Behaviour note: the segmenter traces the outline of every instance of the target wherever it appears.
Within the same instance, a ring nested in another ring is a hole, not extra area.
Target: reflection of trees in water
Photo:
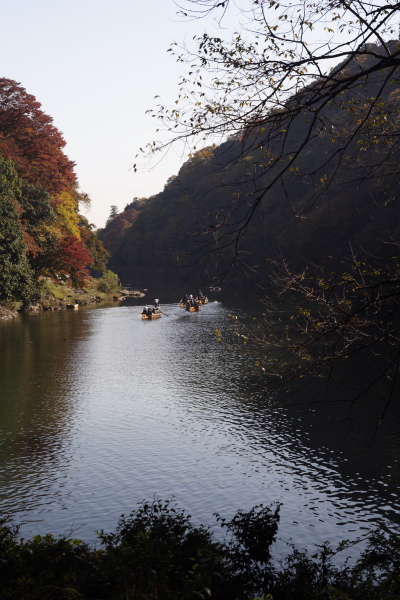
[[[387,406],[387,396],[374,393],[367,394],[357,401],[352,401],[338,390],[335,399],[326,400],[325,387],[327,383],[321,381],[319,387],[315,383],[306,390],[297,387],[291,394],[285,395],[277,393],[272,394],[266,390],[264,378],[257,372],[245,374],[240,383],[241,394],[245,397],[254,399],[254,403],[246,403],[248,410],[253,410],[254,405],[263,407],[272,413],[283,408],[287,420],[293,423],[294,437],[299,438],[314,448],[324,448],[335,453],[339,463],[344,469],[344,473],[360,472],[367,476],[379,477],[390,471],[391,478],[396,485],[400,485],[400,440],[398,433],[400,426],[400,406],[393,401]]]
[[[387,403],[387,396],[372,392],[355,401],[349,399],[337,389],[336,398],[326,399],[325,389],[326,381],[305,389],[298,388],[287,396],[277,393],[272,394],[265,390],[265,382],[263,377],[256,373],[245,374],[241,381],[240,388],[242,394],[258,398],[261,404],[269,406],[272,411],[285,407],[287,416],[301,422],[300,433],[306,431],[314,447],[326,446],[339,453],[344,453],[347,461],[363,470],[379,475],[379,469],[391,465],[393,477],[397,473],[397,479],[400,484],[400,475],[398,465],[400,458],[400,440],[398,434],[400,426],[400,406],[394,402]]]
[[[283,473],[290,469],[293,473],[293,490],[313,480],[315,493],[325,495],[325,486],[330,488],[328,496],[342,504],[355,502],[359,507],[365,504],[393,522],[398,522],[397,510],[394,498],[400,484],[399,460],[400,456],[400,441],[398,437],[400,410],[394,404],[390,406],[384,420],[379,422],[384,400],[371,396],[351,405],[346,401],[324,402],[322,391],[314,389],[313,397],[297,395],[284,402],[266,391],[261,377],[250,370],[256,359],[250,346],[215,343],[198,326],[193,339],[199,358],[195,363],[195,378],[200,382],[207,372],[207,364],[213,375],[209,378],[218,383],[214,394],[196,395],[190,399],[189,411],[195,412],[195,419],[206,420],[208,432],[215,427],[216,432],[225,431],[239,442],[230,447],[230,452],[248,453],[261,470],[266,468]],[[179,352],[185,353],[185,336],[176,342]],[[217,363],[214,369],[213,362],[201,356],[203,351]],[[229,313],[224,310],[221,315],[226,319]],[[229,326],[224,339],[230,338]],[[184,358],[179,367],[184,368]],[[315,397],[323,400],[316,403]],[[317,503],[322,502],[322,495]]]
[[[88,325],[83,315],[65,313],[45,314],[30,315],[11,322],[1,323],[0,350],[0,379],[2,383],[0,391],[0,428],[3,442],[0,446],[0,460],[3,483],[0,488],[7,492],[5,497],[12,498],[15,507],[14,489],[18,490],[18,497],[30,502],[35,501],[31,496],[32,478],[35,483],[35,489],[51,486],[50,481],[58,477],[60,468],[68,464],[67,448],[71,441],[71,429],[74,423],[74,406],[70,389],[75,385],[71,346],[88,336]]]
[[[283,407],[286,423],[292,423],[292,439],[301,439],[305,444],[317,449],[325,448],[334,453],[345,475],[357,472],[363,473],[367,477],[379,477],[390,474],[391,484],[400,485],[400,440],[398,433],[400,426],[400,406],[395,400],[397,391],[392,388],[390,397],[385,386],[393,384],[388,380],[382,380],[357,398],[356,392],[373,369],[380,369],[379,361],[385,362],[385,356],[375,356],[373,366],[359,356],[336,368],[341,371],[328,379],[303,378],[301,384],[294,384],[272,391],[267,389],[267,378],[261,368],[263,364],[263,348],[258,345],[253,345],[249,337],[245,345],[238,336],[236,351],[246,355],[246,368],[240,373],[238,388],[243,407],[254,414],[253,419],[260,419],[259,411],[266,411],[275,422],[273,414],[280,414]],[[239,320],[249,328],[257,324],[261,311],[254,305],[241,313]],[[266,335],[274,331],[266,330]]]
[[[348,402],[308,403],[306,398],[298,398],[298,403],[283,407],[274,405],[273,401],[266,405],[261,395],[255,397],[254,402],[245,402],[245,409],[253,414],[250,423],[259,422],[261,430],[263,421],[268,423],[268,427],[282,434],[285,440],[284,451],[293,452],[292,459],[294,464],[310,465],[311,478],[315,477],[319,486],[334,482],[336,489],[328,491],[330,495],[355,499],[371,508],[374,506],[388,520],[399,524],[399,501],[400,471],[399,467],[400,443],[398,436],[400,421],[400,411],[395,405],[377,429],[375,416],[380,414],[380,408],[374,398],[351,407],[352,412],[350,417]]]
[[[314,477],[318,485],[324,482],[326,477],[325,465],[331,465],[333,478],[355,495],[368,493],[369,498],[379,504],[393,505],[393,494],[397,494],[400,483],[400,440],[398,434],[400,422],[400,407],[393,403],[386,409],[385,418],[380,419],[386,407],[386,397],[371,393],[354,403],[346,401],[336,393],[335,401],[325,402],[325,382],[321,380],[320,388],[309,389],[307,395],[297,388],[294,394],[282,397],[266,391],[264,379],[254,367],[261,351],[248,344],[235,344],[229,315],[232,311],[245,317],[245,309],[251,305],[246,297],[240,309],[230,311],[224,305],[207,324],[197,319],[196,326],[186,335],[182,335],[182,329],[177,330],[174,342],[179,358],[177,369],[186,369],[194,371],[192,378],[199,382],[199,387],[207,379],[213,382],[214,390],[206,389],[206,395],[193,396],[190,400],[190,410],[195,412],[196,419],[207,420],[209,429],[217,421],[219,430],[229,427],[229,434],[240,440],[239,449],[254,448],[261,462],[272,453],[278,463],[287,452],[293,465],[304,464],[304,474],[310,464],[310,478]],[[223,329],[223,342],[217,342],[215,332],[216,327]],[[251,309],[250,322],[257,313],[257,302]],[[235,297],[234,304],[241,305],[240,299]],[[205,317],[207,307],[200,316]],[[351,381],[347,381],[351,392]]]

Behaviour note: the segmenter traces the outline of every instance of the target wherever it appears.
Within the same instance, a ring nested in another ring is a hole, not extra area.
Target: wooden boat
[[[199,305],[195,306],[192,306],[188,303],[186,306],[186,310],[192,312],[197,312],[201,310]]]
[[[153,320],[159,318],[161,318],[162,314],[160,310],[159,309],[155,312],[147,313],[142,313],[142,320]]]
[[[203,296],[200,300],[197,296],[195,299],[196,303],[197,301],[199,305],[206,304],[209,302],[208,298],[205,296]],[[178,307],[186,308],[188,303],[180,301],[178,305]]]

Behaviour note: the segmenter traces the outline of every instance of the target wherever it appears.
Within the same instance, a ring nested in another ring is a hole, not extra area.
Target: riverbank
[[[15,310],[10,309],[3,306],[0,306],[0,320],[5,320],[12,319],[18,316],[18,312]]]
[[[0,304],[0,320],[6,320],[16,318],[22,312],[52,311],[76,309],[80,306],[86,306],[109,301],[122,301],[129,297],[145,297],[144,293],[138,290],[130,290],[119,288],[110,289],[104,291],[103,280],[92,278],[85,287],[79,288],[74,288],[66,282],[56,282],[48,278],[44,278],[41,283],[41,294],[39,299],[33,304],[26,308],[23,308],[21,303],[15,302],[6,306]]]

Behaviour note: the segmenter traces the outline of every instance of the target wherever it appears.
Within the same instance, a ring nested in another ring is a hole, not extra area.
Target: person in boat
[[[149,308],[147,304],[143,309],[142,312],[142,314],[147,315],[149,311]]]
[[[154,306],[157,310],[158,309],[160,308],[159,299],[155,299],[154,302]]]

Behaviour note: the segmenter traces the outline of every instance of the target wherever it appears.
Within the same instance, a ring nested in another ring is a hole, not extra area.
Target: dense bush
[[[139,509],[126,518],[122,515],[115,534],[100,533],[100,538],[105,548],[105,569],[113,591],[111,598],[154,599],[159,598],[165,600],[203,598],[212,595],[213,598],[227,598],[220,593],[224,586],[224,582],[230,579],[229,567],[225,559],[223,546],[214,540],[209,530],[203,526],[193,527],[190,518],[168,501],[155,500],[150,503],[143,503]]]
[[[26,256],[26,245],[24,241],[24,236],[18,214],[16,198],[20,191],[20,181],[12,163],[9,159],[0,156],[0,302],[4,304],[10,301],[16,300],[28,304],[37,294],[37,282],[31,269]]]
[[[228,522],[217,515],[217,520],[228,533],[222,541],[217,541],[208,527],[193,525],[190,518],[172,502],[156,499],[143,503],[127,517],[122,516],[115,533],[98,532],[102,548],[93,548],[81,541],[48,535],[35,537],[26,541],[18,537],[18,528],[0,520],[0,599],[5,600],[189,600],[212,598],[219,600],[248,600],[256,598],[266,600],[392,600],[400,598],[400,538],[377,531],[371,534],[357,561],[350,566],[346,560],[339,566],[339,552],[354,545],[346,542],[334,551],[328,543],[316,548],[315,554],[310,555],[293,547],[289,555],[278,565],[271,556],[271,547],[277,536],[279,517],[279,506],[268,507],[258,506],[248,512],[240,511]]]
[[[120,287],[119,277],[113,271],[107,270],[103,275],[97,282],[97,288],[100,293],[110,293],[118,291]]]

